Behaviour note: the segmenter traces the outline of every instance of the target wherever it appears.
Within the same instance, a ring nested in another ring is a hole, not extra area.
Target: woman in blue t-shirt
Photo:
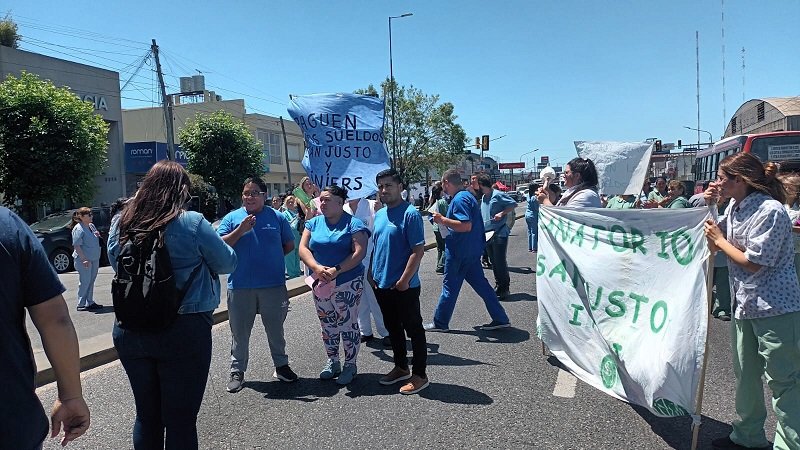
[[[360,343],[360,332],[358,324],[358,308],[363,288],[364,268],[360,261],[365,257],[369,231],[363,222],[344,211],[343,206],[347,198],[347,190],[335,185],[324,189],[320,196],[321,214],[307,221],[301,239],[299,253],[301,259],[317,279],[313,291],[316,308],[322,329],[322,337],[328,360],[320,375],[321,379],[331,379],[338,376],[337,383],[343,385],[349,384],[357,374],[356,361]],[[339,343],[342,339],[345,355],[344,368],[339,361]]]

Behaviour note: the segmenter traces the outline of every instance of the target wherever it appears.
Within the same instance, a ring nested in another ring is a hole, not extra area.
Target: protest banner
[[[292,96],[288,112],[303,132],[306,146],[302,164],[309,178],[320,188],[335,184],[348,189],[348,199],[356,199],[368,196],[378,191],[375,179],[377,173],[390,167],[389,158],[385,145],[383,129],[384,117],[384,102],[376,97],[354,94],[313,94],[315,95]]]
[[[642,186],[647,176],[653,144],[652,143],[632,142],[575,141],[574,144],[580,157],[592,160],[598,173],[598,188],[599,192],[607,195],[638,194],[642,191]]]
[[[706,281],[708,251],[702,223],[711,215],[706,208],[645,210],[582,209],[541,207],[539,221],[539,249],[536,268],[536,280],[539,315],[537,319],[539,337],[552,353],[576,377],[610,395],[627,402],[645,407],[655,415],[666,417],[685,415],[695,411],[698,388],[701,383],[708,317]]]

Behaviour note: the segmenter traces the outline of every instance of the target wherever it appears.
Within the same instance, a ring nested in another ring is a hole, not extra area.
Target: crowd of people
[[[178,287],[186,293],[175,320],[164,329],[141,331],[116,323],[111,336],[133,391],[136,413],[133,434],[134,448],[197,448],[196,422],[210,368],[212,313],[222,298],[218,274],[228,274],[227,297],[231,335],[229,393],[241,391],[248,365],[250,336],[256,315],[261,315],[277,379],[291,383],[299,378],[289,366],[284,327],[289,305],[285,275],[302,273],[300,261],[313,281],[312,293],[321,331],[322,366],[318,378],[346,385],[357,376],[359,345],[374,338],[372,323],[393,355],[392,368],[378,380],[383,385],[401,384],[400,394],[415,394],[428,387],[426,332],[447,332],[463,282],[469,283],[484,302],[490,321],[479,328],[491,331],[512,326],[501,301],[511,294],[506,255],[516,202],[495,187],[487,176],[478,173],[465,183],[457,170],[448,170],[433,187],[425,208],[417,208],[404,199],[405,186],[393,168],[376,174],[376,199],[349,199],[346,189],[334,185],[318,189],[307,177],[290,195],[268,199],[264,182],[256,176],[243,180],[242,207],[227,213],[216,230],[200,214],[184,210],[191,188],[187,172],[176,162],[160,161],[149,171],[137,193],[114,218],[107,248],[112,265],[124,244],[142,233],[162,231]],[[592,161],[576,157],[565,166],[563,193],[557,183],[531,188],[526,204],[529,252],[538,252],[537,220],[540,207],[615,208],[679,208],[705,206],[721,208],[721,217],[704,225],[709,248],[728,263],[715,262],[715,316],[731,321],[737,415],[731,435],[714,440],[714,448],[767,448],[762,376],[767,377],[778,422],[775,448],[798,448],[800,424],[800,285],[797,278],[800,175],[778,175],[775,163],[763,164],[752,154],[738,153],[722,160],[717,181],[705,187],[703,195],[686,199],[683,183],[658,178],[652,191],[647,183],[641,195],[604,197],[597,191],[597,172]],[[3,378],[27,380],[13,385],[8,401],[24,414],[3,412],[2,430],[13,430],[19,449],[39,446],[47,430],[45,415],[34,392],[30,348],[26,343],[22,310],[27,308],[42,337],[46,353],[55,370],[59,393],[52,415],[52,434],[64,429],[64,444],[82,435],[90,424],[89,413],[80,388],[77,339],[61,295],[64,290],[31,230],[9,210],[0,209],[0,263],[13,269],[2,272],[3,329],[14,330],[4,342]],[[90,216],[83,207],[73,216],[73,241],[80,274],[78,308],[99,308],[91,294],[100,252]],[[423,215],[431,221],[437,241],[436,272],[443,275],[441,294],[430,322],[422,320],[419,269],[425,245]],[[480,265],[485,251],[495,279],[494,290]],[[412,340],[411,366],[406,351],[406,338]]]

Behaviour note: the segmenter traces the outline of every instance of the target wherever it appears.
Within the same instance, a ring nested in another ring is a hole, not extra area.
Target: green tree
[[[432,171],[442,173],[451,167],[462,157],[467,140],[466,134],[461,126],[456,121],[458,117],[454,114],[455,106],[449,102],[440,103],[440,95],[430,95],[412,86],[407,88],[399,86],[387,79],[381,85],[383,96],[371,85],[355,93],[379,96],[385,100],[386,108],[385,132],[387,149],[391,156],[393,135],[392,127],[391,89],[395,89],[397,137],[397,156],[396,165],[405,183],[411,183],[426,180]]]
[[[244,123],[225,111],[219,111],[205,115],[197,114],[179,133],[181,147],[187,154],[189,172],[199,175],[216,189],[221,198],[234,199],[239,198],[242,182],[248,175],[260,176],[263,172],[263,152],[261,146]]]
[[[18,26],[11,18],[11,16],[7,14],[0,22],[0,45],[17,49],[19,45],[20,37],[18,33]]]
[[[197,211],[204,215],[207,220],[212,222],[216,219],[219,202],[219,197],[215,188],[205,181],[200,175],[189,173],[189,177],[192,185],[190,192],[193,198],[192,200]]]
[[[0,192],[5,193],[4,201],[10,205],[21,199],[23,203],[22,214],[26,220],[33,220],[37,204],[66,198],[79,203],[89,203],[96,190],[93,178],[100,173],[105,165],[108,145],[107,137],[108,127],[103,118],[95,114],[92,104],[82,101],[66,88],[57,88],[48,80],[41,80],[35,75],[23,72],[19,78],[9,75],[0,85]]]

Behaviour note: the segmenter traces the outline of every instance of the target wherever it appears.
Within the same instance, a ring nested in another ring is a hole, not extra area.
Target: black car
[[[74,270],[74,262],[72,256],[73,251],[71,230],[69,226],[74,210],[69,210],[52,214],[30,226],[34,233],[42,244],[50,262],[59,274]],[[101,265],[108,265],[108,260],[106,252],[106,244],[110,227],[111,215],[108,207],[92,207],[92,217],[94,225],[101,234],[100,244],[101,248]]]

